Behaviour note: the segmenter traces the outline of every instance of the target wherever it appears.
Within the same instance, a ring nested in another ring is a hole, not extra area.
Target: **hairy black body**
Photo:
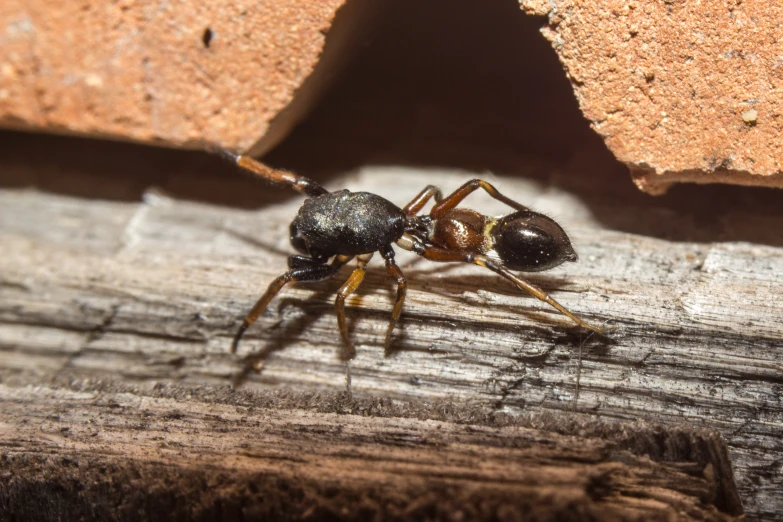
[[[535,212],[505,196],[486,181],[473,179],[445,198],[437,187],[428,186],[402,209],[377,194],[344,190],[331,193],[313,181],[286,171],[272,169],[246,156],[221,151],[223,155],[244,169],[271,181],[283,183],[308,196],[291,224],[290,235],[292,246],[301,254],[288,257],[289,270],[274,280],[246,317],[234,338],[231,350],[235,352],[245,330],[254,323],[277,293],[289,283],[319,281],[331,278],[348,262],[356,258],[357,266],[339,291],[335,302],[339,328],[345,344],[345,357],[352,358],[356,354],[348,335],[344,306],[345,300],[362,282],[367,264],[376,251],[384,258],[388,275],[397,283],[397,294],[384,345],[389,348],[394,327],[400,316],[407,289],[406,279],[395,261],[393,244],[433,261],[473,263],[491,270],[542,301],[546,302],[581,326],[601,334],[601,330],[581,320],[540,289],[518,277],[511,270],[532,272],[548,270],[568,261],[577,261],[577,256],[564,230],[551,218]],[[501,218],[487,217],[473,210],[457,207],[467,196],[479,188],[516,210]],[[419,214],[424,206],[434,198],[435,204],[428,214]]]

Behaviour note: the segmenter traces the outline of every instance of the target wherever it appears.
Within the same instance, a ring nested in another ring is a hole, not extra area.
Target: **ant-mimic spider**
[[[384,258],[387,274],[397,283],[397,294],[385,340],[385,350],[389,351],[393,329],[400,316],[407,289],[406,279],[396,262],[393,244],[432,261],[472,263],[489,269],[535,297],[547,303],[583,327],[602,335],[602,330],[581,320],[539,288],[520,278],[511,271],[534,272],[549,270],[567,261],[577,261],[577,256],[566,233],[553,219],[533,211],[505,196],[485,180],[472,179],[444,199],[438,187],[429,185],[402,209],[374,193],[342,191],[330,192],[310,179],[285,171],[271,168],[247,156],[221,150],[222,155],[243,169],[270,181],[288,185],[307,197],[290,226],[290,243],[300,253],[288,257],[288,271],[273,281],[248,314],[233,339],[232,354],[236,351],[244,333],[260,316],[274,297],[289,283],[309,283],[330,279],[353,258],[357,258],[357,266],[338,292],[335,302],[339,328],[344,342],[346,358],[353,358],[356,352],[349,338],[344,307],[346,298],[356,290],[363,280],[367,264],[377,251]],[[479,189],[513,208],[513,213],[497,218],[485,216],[476,211],[457,207],[468,195]],[[431,198],[436,203],[427,215],[418,214]]]

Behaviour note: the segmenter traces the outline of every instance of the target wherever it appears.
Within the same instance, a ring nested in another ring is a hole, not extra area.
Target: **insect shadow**
[[[263,369],[264,362],[274,353],[282,350],[291,344],[291,339],[297,335],[307,330],[325,314],[331,313],[333,309],[332,304],[319,304],[329,301],[329,297],[334,295],[334,285],[325,285],[318,289],[305,300],[288,297],[280,300],[277,307],[280,318],[276,326],[264,330],[265,336],[257,338],[262,344],[260,349],[245,356],[242,361],[242,369],[232,377],[232,386],[237,387],[245,383],[250,375],[260,374]],[[293,307],[301,313],[294,314],[286,313]]]
[[[325,281],[308,286],[315,291],[306,298],[283,297],[279,302],[275,312],[280,319],[276,325],[265,330],[268,334],[258,338],[262,348],[244,357],[242,370],[233,377],[232,382],[236,387],[243,384],[251,374],[261,373],[264,363],[270,355],[287,347],[293,338],[311,328],[324,314],[331,315],[333,309],[332,298],[336,284],[332,281]],[[605,336],[588,335],[577,325],[564,325],[550,313],[534,309],[523,309],[522,305],[493,303],[493,307],[498,307],[508,312],[509,316],[520,315],[528,318],[535,326],[512,324],[505,328],[508,335],[519,336],[520,343],[525,341],[525,330],[534,331],[533,337],[538,337],[551,330],[561,332],[554,340],[556,344],[566,344],[581,349],[586,345],[597,355],[606,355],[613,341]],[[429,292],[461,303],[465,306],[478,308],[482,305],[475,303],[464,304],[461,290],[472,291],[480,289],[514,297],[521,297],[513,288],[504,288],[503,282],[489,276],[478,275],[469,277],[455,275],[438,278],[437,285],[414,283],[410,288],[412,292]],[[394,298],[394,283],[379,273],[371,273],[366,277],[369,284],[354,292],[357,297],[385,294],[391,303]],[[382,317],[386,315],[385,311],[370,311],[360,306],[351,306],[349,310],[348,331],[352,332],[358,323],[373,317]],[[405,350],[421,351],[420,347],[410,346],[407,328],[401,328],[394,339],[394,347],[386,350],[385,355],[389,356]],[[410,311],[401,318],[401,326],[443,322],[442,318],[431,317]],[[555,290],[567,284],[566,279],[538,277],[536,282],[548,290]],[[448,320],[449,323],[462,323],[463,328],[469,328],[469,319]],[[413,276],[429,274],[428,269],[410,271]],[[287,313],[292,308],[299,310],[297,314]],[[476,328],[481,322],[476,320]]]

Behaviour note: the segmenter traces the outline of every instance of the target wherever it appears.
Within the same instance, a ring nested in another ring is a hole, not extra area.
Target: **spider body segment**
[[[567,261],[577,261],[577,256],[564,230],[551,218],[535,212],[503,195],[492,185],[480,179],[470,180],[445,199],[438,187],[428,186],[403,208],[374,193],[342,191],[331,192],[305,177],[268,167],[247,156],[221,150],[221,154],[242,168],[270,181],[287,184],[307,197],[290,226],[291,245],[300,253],[288,257],[288,271],[274,280],[245,318],[233,340],[232,352],[236,351],[245,330],[255,322],[271,301],[287,284],[315,282],[333,278],[343,266],[355,258],[358,265],[338,292],[335,302],[339,328],[344,342],[346,359],[355,357],[355,350],[348,334],[344,305],[346,298],[357,289],[363,280],[367,264],[376,251],[385,259],[387,274],[397,283],[397,295],[386,334],[385,347],[389,350],[393,330],[400,316],[407,289],[407,282],[395,259],[394,245],[436,262],[462,262],[475,264],[489,269],[535,297],[547,303],[583,327],[600,334],[601,330],[581,320],[539,288],[518,277],[511,270],[529,272],[549,270]],[[479,189],[513,208],[515,212],[499,218],[486,217],[475,210],[457,207],[469,194]],[[419,213],[432,198],[436,202],[428,214]]]
[[[371,193],[342,190],[306,199],[292,223],[290,229],[292,246],[300,252],[314,258],[330,257],[336,255],[359,255],[375,252],[399,239],[405,231],[406,216],[401,209],[382,197]]]

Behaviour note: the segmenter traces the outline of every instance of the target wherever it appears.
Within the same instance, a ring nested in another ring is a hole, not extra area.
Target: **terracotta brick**
[[[45,0],[6,0],[0,15],[0,126],[128,139],[173,146],[198,147],[207,142],[262,154],[278,143],[315,104],[341,66],[350,60],[351,49],[362,45],[359,28],[368,32],[371,2],[266,0],[205,4],[176,0],[163,3],[146,0],[124,0],[102,4]],[[550,0],[520,0],[524,12],[548,17],[543,31],[562,61],[584,114],[615,155],[629,167],[639,187],[649,192],[662,192],[674,181],[719,182],[783,187],[783,47],[783,5],[759,0],[698,3],[673,0],[657,2]]]
[[[739,0],[692,2],[684,0],[646,1],[520,0],[521,7],[529,13],[546,16],[549,24],[541,30],[554,47],[570,79],[583,112],[617,158],[628,165],[639,188],[652,193],[664,191],[673,181],[718,182],[783,187],[783,3],[760,0]]]
[[[38,0],[4,0],[0,16],[0,126],[113,137],[180,146],[195,146],[204,141],[245,149],[270,131],[270,124],[289,104],[311,74],[323,50],[326,32],[343,0],[301,2],[294,0],[234,0],[227,2],[124,0],[110,2]]]

